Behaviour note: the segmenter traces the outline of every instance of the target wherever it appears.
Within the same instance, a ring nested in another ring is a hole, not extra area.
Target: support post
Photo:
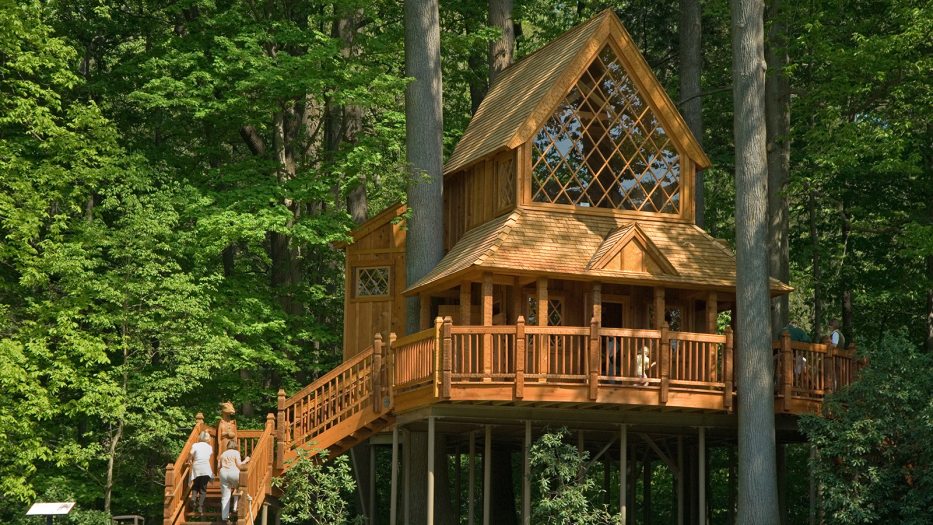
[[[706,332],[713,334],[717,333],[718,325],[717,327],[718,315],[718,296],[716,292],[709,292],[706,301]]]
[[[403,451],[403,458],[404,466],[403,470],[404,496],[404,505],[403,511],[405,524],[411,524],[411,447],[411,440],[410,431],[406,430],[405,435],[405,439]]]
[[[167,463],[165,471],[165,482],[163,516],[164,516],[164,525],[172,525],[174,512],[176,503],[174,496],[175,476],[173,463]],[[184,500],[180,503],[184,504]]]
[[[459,324],[466,326],[471,324],[471,304],[472,300],[471,295],[471,281],[462,281],[460,285],[459,295],[460,307],[460,317]]]
[[[419,328],[421,331],[430,327],[431,297],[427,294],[421,294],[419,300]]]
[[[531,525],[531,481],[530,452],[532,432],[531,423],[530,419],[525,421],[525,429],[523,453],[523,479],[522,488],[523,492],[522,499],[522,521],[523,525]]]
[[[284,461],[286,442],[286,409],[285,405],[286,399],[286,394],[284,389],[279,388],[277,395],[277,409],[276,432],[275,467],[276,472],[281,472],[284,468]]]
[[[370,440],[369,449],[369,493],[368,495],[369,499],[368,503],[369,525],[376,525],[378,513],[376,507],[376,447]]]
[[[601,283],[592,283],[592,317],[598,320],[601,325],[602,317],[601,285]]]
[[[435,398],[440,396],[442,376],[441,370],[442,366],[442,357],[441,355],[443,343],[443,331],[444,319],[439,316],[435,318],[435,336],[434,353],[432,365],[432,383],[434,388],[433,393]]]
[[[537,373],[540,374],[539,382],[547,382],[546,374],[549,372],[549,358],[550,350],[549,345],[550,339],[546,334],[540,334],[536,341],[537,361]],[[548,306],[549,302],[548,295],[547,278],[538,278],[537,283],[537,325],[546,327],[548,324]]]
[[[599,319],[594,316],[591,320],[589,343],[588,369],[588,394],[590,400],[597,400],[598,392],[599,382],[598,384],[600,361],[600,328]]]
[[[492,433],[490,425],[485,425],[484,454],[483,453],[484,469],[483,498],[483,525],[491,525],[491,483],[492,453]]]
[[[677,500],[677,525],[684,525],[685,510],[684,505],[684,479],[686,475],[684,464],[684,443],[683,436],[677,436],[677,461],[679,472],[676,480]]]
[[[835,356],[837,349],[833,344],[827,344],[827,351],[823,359],[823,371],[824,377],[823,382],[824,396],[831,394],[835,391],[836,387],[835,380]]]
[[[519,315],[516,321],[515,346],[515,374],[514,397],[517,399],[522,399],[524,390],[525,373],[526,361],[527,357],[526,352],[525,322],[524,316]]]
[[[524,300],[520,283],[520,278],[515,276],[512,287],[512,315],[511,319],[516,322],[519,317],[524,315],[523,308],[523,304]]]
[[[707,513],[706,496],[706,450],[705,427],[699,427],[698,432],[698,505],[697,513],[699,525],[705,525],[707,522],[706,517]]]
[[[619,523],[623,524],[627,523],[627,495],[628,491],[627,486],[628,461],[627,448],[627,424],[620,424],[620,455],[619,488],[619,498],[620,516]]]
[[[434,525],[434,510],[435,506],[434,502],[435,484],[435,418],[431,415],[428,419],[427,468],[427,499],[426,503],[427,507],[427,525]]]
[[[387,369],[386,387],[388,391],[388,410],[392,410],[394,407],[394,393],[396,382],[396,373],[395,344],[397,338],[395,332],[390,332],[388,341],[387,360],[388,358]]]
[[[482,290],[482,322],[483,326],[492,326],[493,322],[493,275],[489,272],[483,273]],[[492,368],[493,362],[492,356],[493,350],[493,338],[491,333],[483,333],[483,357],[482,361],[484,382],[492,382]]]
[[[669,327],[666,321],[662,321],[660,328],[661,339],[660,344],[659,367],[660,386],[659,395],[659,404],[663,406],[667,403],[669,394],[670,383],[671,355],[669,336]]]
[[[371,398],[373,411],[376,413],[381,413],[382,403],[381,386],[382,372],[381,374],[383,359],[383,339],[381,333],[376,333],[374,337],[373,348],[372,373]]]
[[[392,432],[392,442],[390,484],[390,525],[397,525],[398,470],[398,462],[399,430],[397,425],[394,425]]]
[[[454,487],[455,501],[454,519],[457,524],[461,523],[462,515],[462,449],[458,444],[455,448],[455,455],[456,459],[455,466],[455,483]]]
[[[782,407],[784,411],[790,411],[792,398],[794,378],[794,360],[793,351],[791,347],[791,340],[789,332],[785,330],[781,336],[781,351],[780,349],[782,375],[781,379]]]
[[[731,411],[733,403],[733,356],[734,352],[733,337],[733,332],[731,326],[725,327],[725,335],[726,339],[724,361],[723,365],[724,381],[724,394],[723,405],[726,410]]]
[[[654,287],[653,291],[654,305],[654,315],[653,326],[659,329],[664,322],[665,316],[665,289],[662,287]]]
[[[442,398],[449,399],[451,395],[452,354],[452,318],[449,316],[444,319],[442,328],[441,363],[441,390],[440,394]]]
[[[475,507],[475,431],[469,431],[469,452],[468,479],[468,508],[467,525],[474,525]]]

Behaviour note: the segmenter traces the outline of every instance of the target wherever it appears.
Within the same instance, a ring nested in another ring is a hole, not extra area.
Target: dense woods
[[[832,419],[812,418],[803,425],[821,451],[813,459],[827,522],[876,523],[929,513],[933,481],[929,371],[933,334],[933,6],[918,0],[771,2],[751,15],[760,20],[768,72],[762,72],[764,105],[751,112],[734,103],[746,80],[733,78],[733,25],[727,0],[681,1],[554,2],[538,0],[439,3],[439,37],[421,53],[439,53],[440,69],[426,72],[406,62],[406,39],[420,34],[410,21],[431,18],[432,12],[406,12],[401,1],[230,2],[128,0],[0,1],[0,429],[0,522],[18,522],[31,500],[74,498],[83,511],[160,517],[163,468],[188,434],[194,412],[213,415],[221,399],[242,407],[241,425],[259,424],[281,387],[293,391],[339,362],[343,303],[343,255],[332,243],[345,241],[350,228],[416,189],[436,200],[441,158],[406,156],[406,142],[431,140],[448,155],[498,71],[606,7],[614,8],[714,162],[704,175],[702,223],[716,238],[758,250],[759,265],[795,288],[788,304],[772,307],[773,320],[756,319],[764,331],[792,321],[820,339],[830,318],[841,318],[847,339],[856,342],[871,362],[864,385],[841,394]],[[735,183],[748,166],[737,158],[746,124],[758,127],[757,194]],[[769,215],[755,238],[737,231],[736,192]],[[421,124],[406,119],[406,101],[421,106]],[[424,253],[428,268],[440,254]],[[89,523],[102,513],[76,516]],[[422,208],[414,207],[413,233]]]

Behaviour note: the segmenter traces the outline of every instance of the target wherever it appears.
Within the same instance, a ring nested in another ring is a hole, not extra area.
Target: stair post
[[[524,316],[519,315],[516,321],[515,344],[515,383],[514,396],[517,400],[523,398],[524,385],[526,362],[526,348],[525,325],[525,320]]]
[[[390,410],[394,408],[394,393],[396,381],[396,367],[395,344],[397,337],[394,332],[390,332],[388,342],[388,351],[387,355],[388,363],[387,381],[388,395],[388,407]]]
[[[790,411],[793,391],[794,375],[794,360],[789,331],[786,330],[781,333],[781,348],[780,352],[781,360],[781,391],[783,399],[783,411]]]
[[[733,399],[733,371],[734,337],[732,327],[728,325],[725,329],[725,350],[723,367],[724,385],[724,393],[723,406],[727,411],[731,411]]]
[[[371,397],[373,410],[376,414],[381,412],[382,399],[381,394],[381,374],[383,359],[383,341],[381,333],[376,333],[374,337],[371,376],[372,383],[371,388]]]
[[[279,388],[277,396],[277,406],[276,437],[275,464],[275,469],[281,472],[284,468],[284,462],[286,438],[286,409],[285,405],[286,395],[284,389]]]
[[[593,316],[591,319],[588,350],[588,394],[590,400],[596,400],[598,393],[598,383],[600,359],[600,337],[599,333],[600,327],[600,320]]]
[[[175,506],[175,501],[173,496],[175,485],[174,463],[167,463],[165,471],[165,489],[164,493],[163,522],[164,525],[172,525],[172,518],[174,514]]]
[[[664,406],[668,400],[670,383],[671,357],[669,335],[669,324],[665,321],[660,324],[660,337],[659,374],[660,380],[659,403]],[[650,358],[645,366],[650,368]]]
[[[448,400],[451,396],[452,353],[452,318],[449,316],[444,319],[444,323],[442,327],[441,366],[441,397]]]

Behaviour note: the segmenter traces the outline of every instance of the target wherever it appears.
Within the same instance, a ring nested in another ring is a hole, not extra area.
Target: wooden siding
[[[447,252],[461,239],[466,232],[494,218],[515,208],[516,198],[516,153],[511,151],[501,153],[473,165],[469,168],[446,177],[444,183],[444,247]]]
[[[374,334],[378,332],[386,339],[390,332],[404,333],[406,321],[404,299],[401,294],[406,284],[405,249],[406,230],[398,218],[404,210],[404,206],[399,205],[380,214],[358,228],[353,234],[354,242],[346,247],[344,338],[344,359],[349,359],[372,344]],[[389,294],[385,296],[357,297],[357,269],[388,266],[390,274]]]

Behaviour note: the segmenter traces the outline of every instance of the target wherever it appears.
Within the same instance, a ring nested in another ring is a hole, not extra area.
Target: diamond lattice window
[[[377,297],[389,295],[390,287],[389,283],[390,275],[390,271],[388,267],[375,267],[371,268],[358,268],[356,278],[356,297]]]
[[[597,56],[555,112],[532,141],[533,200],[538,202],[675,214],[680,212],[680,162],[679,155],[666,132],[625,71],[620,60],[608,45]]]

